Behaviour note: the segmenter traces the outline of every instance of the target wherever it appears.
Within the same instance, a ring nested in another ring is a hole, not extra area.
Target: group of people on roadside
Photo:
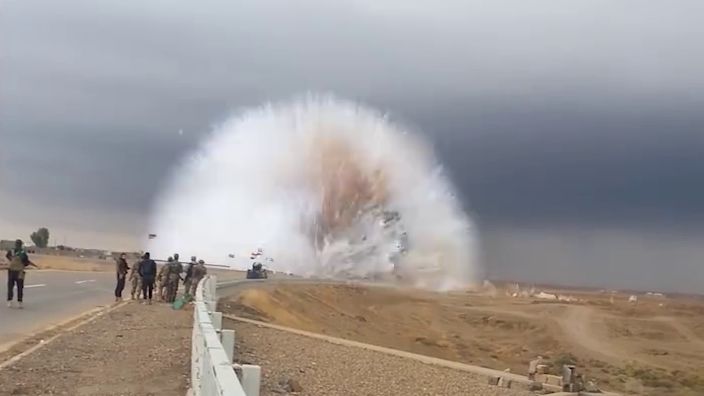
[[[173,303],[176,299],[180,282],[184,284],[184,295],[193,296],[198,283],[207,273],[204,261],[192,256],[185,272],[185,277],[181,277],[184,272],[183,264],[179,260],[179,254],[177,253],[168,258],[167,262],[159,268],[154,260],[150,259],[150,253],[146,252],[137,263],[130,268],[127,262],[126,254],[122,253],[117,260],[116,266],[117,278],[117,285],[115,291],[116,302],[122,301],[122,293],[128,279],[131,283],[131,300],[140,299],[151,305],[155,287],[158,301]]]

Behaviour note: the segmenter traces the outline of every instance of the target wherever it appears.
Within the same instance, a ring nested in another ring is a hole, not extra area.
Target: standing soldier
[[[118,302],[122,300],[122,294],[125,284],[127,274],[130,269],[126,260],[126,253],[121,253],[116,263],[116,267],[117,283],[115,291],[115,301]]]
[[[192,271],[190,295],[195,295],[196,288],[199,282],[207,273],[207,269],[203,260],[199,260],[197,264],[193,267]]]
[[[167,302],[172,303],[175,301],[178,291],[179,282],[181,281],[181,274],[183,270],[181,263],[177,261],[173,261],[173,262],[169,264],[168,276],[167,291]]]
[[[141,292],[141,277],[139,274],[139,266],[141,265],[141,261],[134,265],[131,269],[129,279],[131,283],[131,300],[140,299],[141,295],[140,290]]]
[[[192,281],[192,275],[194,266],[197,264],[196,260],[196,256],[192,256],[191,261],[188,266],[185,277],[184,282],[185,294],[189,294],[194,295],[190,293],[190,292]]]
[[[157,286],[158,284],[157,293],[157,299],[161,301],[166,301],[165,294],[165,290],[167,289],[168,279],[168,273],[171,262],[172,264],[173,258],[169,257],[166,264],[163,265],[159,270],[157,277]]]
[[[25,274],[25,268],[30,265],[38,268],[35,264],[31,262],[23,246],[23,242],[20,239],[16,240],[14,249],[8,251],[5,257],[10,263],[8,270],[7,287],[8,285],[7,296],[7,303],[8,307],[12,307],[13,295],[13,290],[16,284],[17,290],[17,296],[18,306],[21,310],[23,307],[23,293]]]

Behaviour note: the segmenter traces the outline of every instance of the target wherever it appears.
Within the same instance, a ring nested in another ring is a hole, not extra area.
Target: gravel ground
[[[15,364],[0,371],[0,395],[119,395],[132,396],[161,395],[168,396],[185,394],[190,376],[190,346],[192,326],[192,310],[175,311],[165,304],[145,305],[131,302],[89,323],[61,336],[46,346],[25,357]]]
[[[535,394],[525,391],[506,389],[487,385],[487,379],[470,373],[428,365],[415,361],[357,348],[337,345],[281,331],[225,319],[225,327],[236,330],[236,361],[245,364],[256,364],[262,366],[262,396],[287,394],[294,387],[300,386],[298,395],[345,395],[414,396],[418,395],[449,396],[471,395],[478,396],[501,395],[522,396]]]

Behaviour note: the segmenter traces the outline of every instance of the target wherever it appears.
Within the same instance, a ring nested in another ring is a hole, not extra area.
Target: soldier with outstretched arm
[[[23,308],[23,292],[26,268],[26,267],[31,266],[38,268],[35,264],[31,262],[23,246],[23,242],[18,239],[15,243],[15,247],[11,250],[8,251],[5,257],[9,262],[7,288],[7,303],[8,307],[12,307],[13,295],[13,290],[16,285],[17,291],[17,298],[19,309]]]

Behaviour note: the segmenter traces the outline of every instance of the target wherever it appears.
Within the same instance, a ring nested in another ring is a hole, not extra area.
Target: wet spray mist
[[[208,261],[244,270],[249,264],[249,253],[260,248],[271,261],[265,263],[271,269],[306,276],[341,278],[363,278],[393,273],[419,287],[445,290],[470,286],[477,280],[478,268],[474,228],[455,196],[452,185],[444,173],[431,148],[420,136],[410,133],[369,108],[329,96],[310,95],[288,103],[270,104],[243,112],[215,128],[190,158],[175,169],[167,187],[155,202],[150,230],[158,235],[146,248],[158,256],[165,256],[178,251],[184,256],[196,255]]]

